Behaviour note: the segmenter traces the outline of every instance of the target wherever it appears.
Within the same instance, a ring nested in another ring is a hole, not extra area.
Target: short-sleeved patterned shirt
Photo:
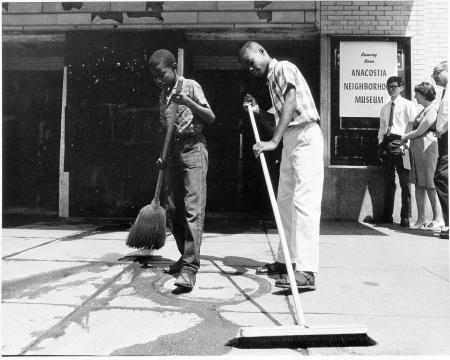
[[[202,121],[195,116],[190,108],[184,105],[178,105],[177,110],[176,119],[174,125],[174,132],[177,134],[192,134],[192,135],[200,133],[204,126]],[[204,107],[210,107],[210,106],[205,97],[201,86],[194,80],[190,79],[186,79],[180,76],[178,81],[182,80],[182,92],[184,93],[196,103]],[[161,92],[160,99],[160,119],[162,124],[166,127],[167,125],[167,119],[171,110],[171,106],[172,102],[171,98],[176,90],[176,84],[169,95],[164,91]]]
[[[276,59],[272,59],[269,65],[267,78],[269,90],[275,110],[275,119],[277,124],[278,124],[281,114],[282,107],[285,101],[284,96],[289,84],[295,87],[296,91],[296,103],[297,105],[294,117],[288,126],[293,126],[305,122],[318,121],[320,118],[310,91],[309,87],[299,69],[293,64],[287,61],[277,61]]]

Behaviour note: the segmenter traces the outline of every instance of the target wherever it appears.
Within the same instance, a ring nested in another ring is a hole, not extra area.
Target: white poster
[[[389,77],[397,75],[397,42],[340,42],[340,117],[379,117],[381,107],[384,103],[388,102],[390,98],[386,90],[386,82]]]

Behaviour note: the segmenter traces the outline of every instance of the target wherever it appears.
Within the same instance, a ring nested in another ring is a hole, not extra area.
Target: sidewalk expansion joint
[[[77,314],[92,301],[110,285],[118,279],[132,267],[133,267],[133,263],[124,268],[121,272],[114,276],[96,291],[92,295],[76,308],[48,330],[44,334],[40,336],[31,343],[24,348],[17,356],[22,356],[26,354],[30,350],[42,341],[47,338],[53,333],[57,333],[60,328],[63,327],[66,322],[72,318]]]
[[[438,274],[425,267],[423,267],[424,270],[437,277],[447,282],[449,282],[449,279],[445,278],[445,277]]]
[[[259,304],[246,293],[223,269],[212,260],[209,260],[231,283],[243,296],[257,308],[261,311],[261,313],[265,316],[272,322],[276,325],[280,326],[282,324],[272,316]]]
[[[31,247],[2,257],[2,260],[4,260],[17,255],[36,248],[52,243],[58,241],[62,241],[75,240],[80,239],[86,236],[90,235],[95,232],[97,228],[95,229],[94,229],[82,231],[78,233],[58,238],[53,239],[44,243],[39,244]]]
[[[275,261],[276,257],[276,254],[272,246],[271,242],[269,238],[268,229],[266,222],[262,221],[261,220],[261,225],[265,234],[266,238],[266,242],[268,243],[272,256],[272,257]]]
[[[268,228],[266,222],[262,221],[261,220],[261,224],[265,233],[267,241],[268,244],[273,258],[275,262],[275,260],[277,257],[270,241],[268,232]],[[289,300],[288,296],[285,297],[285,298],[287,306],[292,317],[295,323],[297,318],[292,304]]]
[[[1,259],[3,260],[21,262],[44,262],[65,263],[77,263],[98,264],[114,265],[121,264],[125,264],[129,262],[123,261],[116,261],[106,260],[102,261],[98,260],[88,260],[82,259],[76,260],[68,260],[46,259],[39,259],[19,258],[15,258],[13,259]]]

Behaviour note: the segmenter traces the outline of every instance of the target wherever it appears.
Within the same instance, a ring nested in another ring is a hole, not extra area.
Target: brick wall
[[[417,4],[417,8],[420,12],[416,13],[417,25],[414,29],[410,29],[411,36],[414,36],[412,46],[413,68],[412,79],[414,85],[423,81],[431,81],[430,76],[434,67],[437,63],[448,59],[448,5],[447,1],[437,0],[427,0],[426,2],[422,0]]]
[[[414,1],[324,1],[320,3],[320,25],[322,34],[339,35],[403,35],[407,30],[411,11]]]
[[[155,2],[150,3],[145,1],[137,2],[83,2],[81,7],[64,8],[60,2],[29,3],[25,2],[6,3],[3,7],[3,24],[4,30],[26,30],[34,31],[50,27],[60,30],[105,28],[114,25],[120,28],[150,28],[197,27],[211,26],[216,27],[237,27],[258,25],[262,26],[292,28],[299,24],[314,24],[318,23],[317,11],[318,3],[313,1],[286,1],[266,2],[244,1],[177,1]],[[162,18],[157,16],[159,10]]]
[[[64,8],[61,2],[2,2],[3,33],[49,31],[60,32],[77,29],[110,29],[114,26],[126,29],[153,29],[176,28],[188,29],[205,28],[207,33],[210,29],[232,29],[245,35],[245,29],[277,28],[292,32],[291,36],[298,36],[303,32],[320,32],[321,36],[344,35],[378,36],[383,35],[411,37],[412,85],[425,81],[432,81],[430,75],[435,64],[447,58],[448,48],[448,9],[447,0],[402,0],[398,1],[213,1],[117,2],[83,2],[81,7]],[[160,9],[161,19],[157,16]]]

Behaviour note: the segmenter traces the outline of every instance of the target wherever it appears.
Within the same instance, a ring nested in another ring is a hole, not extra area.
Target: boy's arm
[[[271,110],[267,111],[260,111],[259,116],[259,121],[266,131],[268,131],[272,137],[275,131],[275,121],[274,114],[269,111]]]
[[[383,106],[382,109],[380,111],[380,115],[379,119],[380,119],[379,123],[378,138],[378,144],[380,145],[383,141],[384,136],[385,132],[384,126],[383,115]]]
[[[243,107],[246,112],[248,112],[248,105],[251,105],[253,113],[260,124],[273,136],[275,129],[274,109],[273,107],[267,111],[261,110],[254,97],[250,94],[246,94],[243,101]]]
[[[297,106],[296,99],[296,90],[294,86],[289,85],[285,93],[285,101],[282,107],[280,118],[278,125],[275,130],[272,140],[277,146],[282,139],[283,135],[287,128],[289,123],[291,122]]]
[[[295,87],[289,84],[287,89],[285,93],[284,102],[282,108],[279,122],[275,130],[275,132],[271,140],[267,142],[259,142],[254,145],[253,149],[255,156],[259,156],[261,152],[266,151],[270,151],[276,149],[281,141],[283,135],[292,119],[297,106],[296,101],[296,91]]]
[[[208,123],[214,122],[215,116],[212,110],[208,107],[203,106],[197,103],[192,99],[182,92],[182,93],[173,96],[173,102],[180,105],[184,105],[189,107],[196,116],[200,117],[204,121]]]

